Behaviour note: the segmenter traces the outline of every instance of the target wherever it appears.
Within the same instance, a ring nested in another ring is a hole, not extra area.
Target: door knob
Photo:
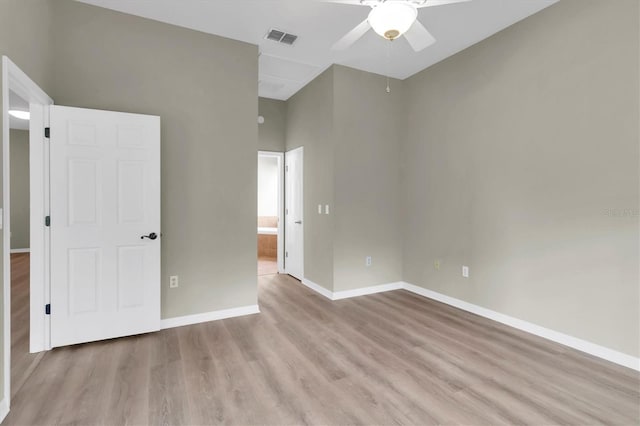
[[[154,240],[158,238],[158,235],[155,233],[153,232],[148,235],[145,235],[141,236],[141,239],[143,239],[147,238],[151,240]]]
[[[295,221],[295,224],[302,224],[302,222],[300,219],[299,221]]]

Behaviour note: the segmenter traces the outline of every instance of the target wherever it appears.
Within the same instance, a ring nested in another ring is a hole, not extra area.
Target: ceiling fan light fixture
[[[410,4],[390,1],[386,2],[374,7],[369,14],[368,21],[371,26],[377,34],[389,40],[394,40],[408,31],[416,20],[418,15],[416,7]]]

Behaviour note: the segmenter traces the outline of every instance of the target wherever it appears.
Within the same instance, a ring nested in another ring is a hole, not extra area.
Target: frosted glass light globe
[[[377,34],[389,40],[393,40],[399,37],[408,31],[417,18],[418,13],[416,8],[409,4],[390,1],[380,4],[372,9],[368,17],[368,22]]]

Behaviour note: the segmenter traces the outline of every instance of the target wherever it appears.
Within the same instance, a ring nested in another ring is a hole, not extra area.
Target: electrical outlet
[[[170,288],[177,288],[179,285],[179,281],[178,276],[170,276]]]
[[[462,276],[466,278],[469,278],[469,267],[467,266],[462,266]]]
[[[327,205],[329,204],[325,205],[325,214],[328,215],[330,214],[329,205]]]
[[[367,256],[365,262],[365,264],[367,267],[372,265],[372,258],[371,256]]]
[[[322,206],[320,203],[318,206],[318,214],[321,215],[322,213]]]
[[[440,270],[440,266],[441,266],[440,260],[435,260],[434,263],[434,267],[436,270]]]

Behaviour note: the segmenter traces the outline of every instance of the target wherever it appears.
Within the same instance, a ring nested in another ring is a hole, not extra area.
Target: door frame
[[[277,263],[278,273],[285,273],[284,262],[284,207],[285,203],[284,194],[284,152],[262,151],[258,151],[258,157],[276,158],[278,161],[278,178],[277,203],[278,207],[277,248]]]
[[[304,263],[305,255],[304,245],[305,237],[305,232],[304,232],[306,224],[304,204],[304,147],[300,145],[300,147],[286,151],[284,154],[283,168],[284,174],[284,182],[285,194],[283,202],[283,209],[285,209],[287,204],[286,183],[286,178],[287,174],[284,170],[286,166],[286,155],[296,151],[300,151],[302,158],[302,162],[300,166],[303,181],[301,186],[302,190],[301,198],[302,202],[302,213],[301,211],[302,219],[302,244],[300,248],[301,266],[301,275],[300,280],[304,279],[305,273]],[[286,248],[286,216],[283,214],[285,237],[283,247],[283,255]],[[284,261],[284,273],[289,273],[286,263]]]
[[[2,240],[3,250],[3,330],[4,334],[3,345],[3,382],[4,397],[0,403],[0,418],[4,418],[10,407],[11,383],[11,277],[10,244],[10,147],[9,92],[12,91],[29,102],[31,115],[30,120],[30,188],[31,192],[30,219],[31,223],[30,248],[31,256],[30,277],[30,353],[50,349],[50,333],[44,307],[48,294],[45,280],[46,262],[45,249],[48,239],[44,219],[46,213],[45,180],[49,178],[46,170],[34,166],[34,157],[44,166],[46,162],[44,136],[44,128],[48,126],[48,106],[53,104],[53,100],[16,65],[6,56],[2,56],[2,103],[3,203],[2,208],[3,236]],[[39,232],[34,234],[34,224]]]

